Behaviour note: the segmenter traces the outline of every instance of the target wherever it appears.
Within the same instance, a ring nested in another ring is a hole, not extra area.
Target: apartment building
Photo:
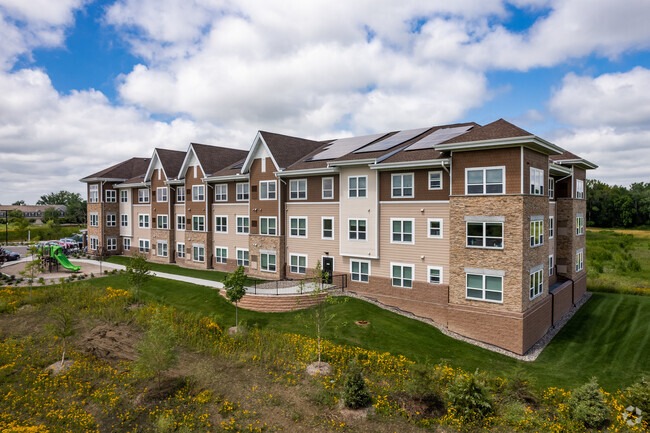
[[[586,171],[597,166],[502,119],[483,126],[470,122],[323,141],[315,141],[259,131],[248,151],[192,143],[186,151],[155,149],[151,158],[134,158],[87,177],[90,250],[127,255],[139,249],[152,260],[190,267],[230,271],[243,264],[248,274],[266,279],[308,278],[318,261],[330,274],[348,274],[348,289],[435,321],[464,336],[523,354],[586,292],[584,217]]]

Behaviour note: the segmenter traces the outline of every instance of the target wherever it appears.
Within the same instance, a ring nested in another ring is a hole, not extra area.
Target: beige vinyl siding
[[[544,224],[548,226],[545,231],[545,236],[548,241],[549,255],[555,255],[557,236],[558,236],[557,229],[556,202],[549,202],[549,218],[550,216],[554,217],[554,237],[552,238],[549,237],[549,230],[550,226],[548,221]],[[548,268],[546,271],[546,275],[548,275]],[[556,257],[553,258],[557,259]]]
[[[350,255],[358,257],[374,257],[378,256],[377,243],[378,229],[377,225],[378,207],[378,171],[369,169],[368,166],[355,166],[351,167],[342,167],[340,174],[339,193],[341,210],[340,220],[337,225],[340,244],[341,254]],[[348,198],[349,176],[367,176],[366,198]],[[348,239],[348,219],[366,219],[366,241]]]
[[[132,189],[128,189],[128,201],[124,203],[121,202],[121,189],[117,189],[117,199],[119,206],[119,212],[116,217],[117,221],[117,225],[119,228],[119,235],[121,236],[128,237],[132,235],[134,230],[133,221],[132,202],[134,190],[137,195],[137,190]],[[121,215],[126,214],[128,217],[129,227],[121,227]]]
[[[130,222],[133,228],[133,238],[131,246],[131,249],[138,247],[138,238],[153,240],[152,233],[151,207],[148,203],[147,205],[133,205],[132,219]],[[139,219],[138,214],[150,214],[149,229],[143,228],[139,228],[138,222]]]
[[[183,243],[185,240],[185,231],[181,231],[177,230],[177,215],[185,215],[185,204],[176,204],[174,211],[173,221],[169,220],[171,225],[173,222],[173,229],[175,232],[175,243],[178,242]],[[187,229],[187,219],[186,221],[186,231]],[[175,245],[174,248],[175,250]]]
[[[212,230],[212,242],[211,253],[214,254],[214,249],[216,246],[228,248],[228,259],[236,259],[236,248],[249,249],[249,236],[245,234],[237,234],[237,230],[236,219],[237,215],[242,216],[249,216],[249,210],[248,204],[224,204],[212,205],[212,209],[211,216],[212,220],[210,226]],[[226,234],[214,232],[214,219],[216,215],[224,215],[228,217],[228,229]],[[249,226],[250,229],[250,221]]]
[[[308,256],[307,268],[314,268],[320,259],[322,266],[322,256],[326,256],[325,252],[329,253],[328,255],[334,258],[334,272],[348,272],[349,268],[345,266],[343,259],[339,255],[339,204],[303,204],[294,202],[286,204],[287,209],[287,213],[286,223],[283,231],[286,235],[287,255],[287,263],[289,263],[289,254],[303,254]],[[290,230],[290,218],[296,216],[307,217],[307,238],[297,238],[289,236]],[[322,239],[322,217],[333,217],[333,222],[334,236],[333,240],[326,240]]]

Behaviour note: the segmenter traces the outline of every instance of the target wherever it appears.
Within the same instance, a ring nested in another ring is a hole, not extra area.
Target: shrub
[[[43,277],[41,277],[38,279],[38,283],[42,285],[46,284],[45,283],[45,281]]]
[[[367,388],[367,385],[360,369],[356,366],[352,366],[347,374],[343,384],[343,398],[346,406],[353,409],[358,409],[367,406],[371,401],[371,396]]]
[[[532,406],[537,406],[539,403],[539,398],[531,389],[529,381],[522,377],[518,371],[513,377],[505,381],[501,389],[501,392],[507,400],[519,402]]]
[[[640,409],[643,413],[644,419],[650,415],[650,381],[644,376],[640,381],[627,388],[626,402],[631,405]]]
[[[589,382],[577,389],[572,395],[568,403],[570,414],[574,420],[581,423],[590,428],[597,428],[605,424],[609,417],[609,411],[605,401],[604,395],[600,392],[596,378],[592,378]]]
[[[460,418],[470,421],[480,420],[494,411],[494,403],[485,385],[477,379],[476,374],[459,375],[447,391],[447,395],[449,403],[456,411]]]

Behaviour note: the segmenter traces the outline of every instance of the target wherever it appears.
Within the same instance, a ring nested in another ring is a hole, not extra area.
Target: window
[[[114,203],[118,200],[116,200],[117,193],[116,195],[116,190],[108,189],[105,192],[106,202],[109,203]]]
[[[168,202],[168,191],[166,187],[158,187],[156,191],[156,201],[159,202]]]
[[[228,200],[228,185],[226,184],[216,184],[215,186],[214,184],[215,197],[215,201],[219,202],[223,202]]]
[[[584,197],[584,182],[583,180],[577,179],[576,182],[576,198],[579,199],[583,199]]]
[[[205,217],[203,216],[193,216],[192,219],[192,230],[195,231],[205,231]]]
[[[530,170],[530,194],[537,195],[544,195],[544,183],[545,185],[544,178],[545,180],[544,174],[544,170],[531,167]]]
[[[245,201],[249,200],[249,183],[237,183],[236,186],[236,200],[239,201]]]
[[[186,228],[186,219],[185,215],[177,215],[177,230],[185,230]]]
[[[205,186],[203,185],[196,185],[192,186],[192,201],[195,202],[200,202],[205,200]]]
[[[356,260],[350,260],[351,276],[351,280],[354,281],[367,283],[369,282],[370,268],[370,262],[366,261]]]
[[[576,272],[582,271],[584,266],[582,265],[584,265],[583,260],[584,262],[584,253],[583,249],[578,249],[576,255],[576,259],[575,268]]]
[[[290,199],[295,200],[307,200],[307,179],[291,179],[290,182]]]
[[[227,263],[227,248],[223,247],[216,247],[215,250],[215,262],[224,264]]]
[[[276,272],[276,252],[261,252],[260,256],[261,264],[261,270],[267,272]]]
[[[115,237],[108,237],[107,240],[107,250],[109,251],[113,251],[117,250],[117,238]]]
[[[178,258],[185,258],[185,244],[183,243],[177,243],[177,253],[176,253]]]
[[[549,276],[552,276],[554,273],[554,257],[553,255],[549,255]]]
[[[348,198],[362,198],[366,197],[367,187],[367,176],[354,176],[352,177],[348,177]]]
[[[544,232],[543,224],[543,220],[534,220],[530,222],[530,246],[533,247],[543,245],[543,230]]]
[[[237,265],[240,266],[248,267],[249,265],[249,251],[247,250],[241,249],[237,249]]]
[[[391,174],[391,197],[396,198],[411,198],[414,196],[413,185],[413,173],[407,174]]]
[[[413,219],[391,219],[391,243],[407,243],[412,244],[414,243],[413,236],[414,229],[413,227],[414,223]]]
[[[149,228],[149,218],[150,218],[149,214],[138,214],[138,224],[139,228]]]
[[[228,220],[227,216],[215,216],[215,232],[218,233],[226,233],[228,232],[227,227],[228,229]]]
[[[331,217],[322,217],[322,239],[334,239],[334,234],[333,223],[334,219]]]
[[[139,239],[139,252],[144,253],[149,253],[150,247],[150,241],[146,239]]]
[[[290,254],[290,273],[305,274],[306,272],[307,260],[307,256],[305,255]]]
[[[290,237],[296,237],[307,238],[307,217],[290,217]]]
[[[334,197],[334,178],[332,177],[325,177],[323,178],[322,179],[322,199],[333,199]]]
[[[126,251],[130,251],[131,247],[131,238],[123,238],[123,249]]]
[[[584,233],[584,218],[583,214],[577,214],[576,219],[576,235],[583,235]]]
[[[428,266],[428,282],[431,284],[442,284],[443,280],[443,271],[442,267],[440,267]]]
[[[553,178],[549,178],[548,181],[548,194],[550,199],[554,199],[555,198],[554,193],[555,180]]]
[[[157,244],[157,255],[160,257],[167,257],[168,253],[168,245],[166,241],[158,241]]]
[[[183,185],[179,185],[176,190],[176,199],[177,203],[184,203],[186,198],[186,194],[185,189]]]
[[[543,265],[530,272],[530,277],[529,296],[531,300],[542,294],[543,290]]]
[[[98,185],[90,185],[89,188],[89,197],[88,202],[91,203],[97,203],[99,202]]]
[[[554,216],[549,216],[549,239],[555,238],[554,237]]]
[[[276,181],[260,181],[260,200],[276,200]]]
[[[501,303],[503,298],[503,276],[499,276],[487,274],[466,273],[466,298],[468,299],[481,300],[491,302],[497,302]]]
[[[276,226],[277,222],[276,217],[260,217],[260,235],[271,235],[275,236],[277,233],[277,228]]]
[[[443,186],[442,181],[442,171],[430,171],[428,175],[429,175],[428,180],[429,183],[428,188],[430,190],[441,190]]]
[[[168,229],[168,215],[157,215],[157,226],[156,224],[157,229]]]
[[[466,194],[475,194],[479,195],[492,194],[504,194],[504,177],[505,167],[488,167],[486,168],[478,168],[466,169]]]
[[[349,227],[349,235],[348,240],[366,240],[366,219],[348,219]]]
[[[467,229],[467,247],[486,248],[493,248],[498,249],[503,248],[503,222],[467,222],[466,231]]]
[[[141,203],[148,203],[149,201],[149,190],[144,188],[138,190],[138,202]]]
[[[121,227],[128,227],[128,214],[121,214],[120,217],[121,223]]]
[[[106,226],[109,227],[115,227],[116,225],[116,214],[114,213],[108,213],[106,216]]]
[[[193,245],[192,256],[192,260],[196,262],[204,262],[205,260],[205,250],[204,245],[200,245],[197,244]]]
[[[392,264],[391,262],[392,274],[392,286],[399,287],[412,288],[413,272],[414,265]]]
[[[428,238],[443,238],[443,219],[428,219]]]
[[[98,214],[96,213],[90,213],[89,215],[90,221],[89,223],[91,227],[98,227]]]
[[[249,232],[249,217],[245,216],[238,216],[236,217],[237,229],[237,233],[240,234],[248,234]]]
[[[93,236],[91,236],[90,239],[90,249],[93,250],[97,250],[98,248],[98,238]]]

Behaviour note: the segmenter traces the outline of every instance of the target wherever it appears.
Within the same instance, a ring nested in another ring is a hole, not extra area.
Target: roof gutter
[[[274,172],[277,177],[285,177],[300,176],[309,175],[332,174],[337,173],[340,171],[338,168],[330,167],[325,168],[308,169],[298,170],[294,170]]]
[[[441,167],[445,168],[445,164],[449,164],[449,159],[447,158],[445,159],[428,160],[416,161],[405,161],[389,163],[385,163],[375,164],[369,167],[374,170],[389,170],[407,168]]]
[[[128,179],[120,178],[107,178],[95,177],[93,178],[85,178],[78,180],[81,182],[87,183],[94,182],[122,182]]]
[[[239,173],[234,175],[220,176],[213,176],[202,178],[202,181],[210,183],[215,182],[225,181],[229,181],[248,180],[249,178],[249,174],[243,174]]]
[[[140,182],[142,183],[123,184],[115,185],[115,188],[118,189],[125,188],[142,187],[146,187],[150,186],[150,183],[146,182]]]
[[[365,159],[350,160],[338,161],[329,162],[328,167],[348,166],[363,165],[372,164],[376,164],[377,161],[376,158],[369,158]]]
[[[584,159],[568,159],[566,160],[559,160],[554,162],[557,164],[565,165],[570,165],[581,166],[587,169],[595,169],[599,167],[595,164],[590,162]]]
[[[439,144],[434,147],[437,151],[453,151],[474,150],[482,148],[508,147],[513,146],[520,146],[543,149],[550,154],[562,154],[564,149],[537,136],[531,135],[530,136],[512,137],[508,138],[484,140],[467,142]],[[535,146],[530,146],[532,144]]]

